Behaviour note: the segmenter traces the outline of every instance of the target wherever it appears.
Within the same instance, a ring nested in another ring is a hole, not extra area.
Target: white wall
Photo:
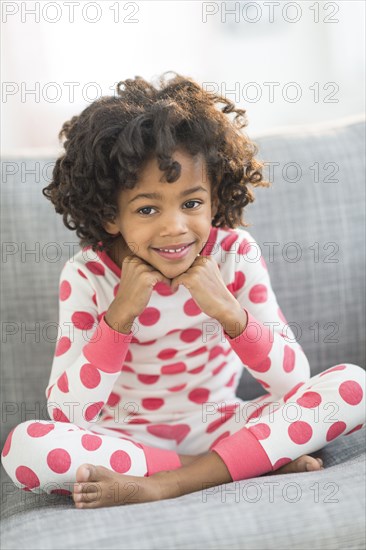
[[[247,110],[249,122],[247,133],[254,136],[278,126],[325,121],[364,112],[365,48],[365,2],[359,1],[318,2],[309,1],[287,2],[208,2],[192,1],[92,2],[80,0],[74,4],[74,22],[70,22],[70,8],[67,2],[1,2],[2,58],[1,144],[3,156],[26,150],[38,155],[40,151],[57,152],[60,148],[57,137],[63,122],[86,107],[96,96],[113,94],[114,82],[139,75],[149,80],[168,70],[173,70],[194,78],[202,85],[216,89]],[[67,82],[77,83],[72,100]],[[270,97],[268,83],[275,83],[273,102]],[[315,84],[319,91],[319,97],[309,88]],[[119,21],[113,21],[119,6]],[[301,98],[294,102],[295,93],[301,93]],[[53,102],[58,90],[60,97]],[[91,83],[98,83],[99,91]],[[137,22],[126,22],[129,17]],[[28,93],[37,88],[37,94]],[[236,10],[231,16],[228,10]],[[36,10],[38,21],[32,11]]]

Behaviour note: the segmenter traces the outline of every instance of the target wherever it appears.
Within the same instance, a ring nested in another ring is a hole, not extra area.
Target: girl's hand
[[[123,259],[122,268],[121,279],[118,291],[113,302],[114,308],[114,312],[116,307],[126,314],[131,317],[137,317],[143,312],[150,300],[154,286],[159,282],[163,282],[170,286],[171,280],[166,277],[152,266],[140,258],[134,255],[128,255]]]
[[[171,287],[172,291],[176,290],[181,283],[190,291],[193,298],[202,311],[211,317],[219,320],[230,308],[238,306],[238,302],[227,288],[222,278],[220,271],[216,262],[211,256],[201,256],[199,255],[188,270],[184,273],[171,280]]]

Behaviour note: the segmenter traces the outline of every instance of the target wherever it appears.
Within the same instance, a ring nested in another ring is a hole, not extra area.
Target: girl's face
[[[173,183],[159,182],[164,173],[159,170],[156,157],[147,163],[135,188],[131,190],[123,190],[120,194],[118,202],[119,214],[114,223],[105,224],[106,231],[120,236],[116,241],[111,257],[121,266],[126,255],[134,254],[157,269],[169,279],[176,277],[188,269],[207,242],[211,227],[211,222],[216,210],[212,200],[210,183],[207,176],[204,158],[200,155],[195,159],[185,152],[178,150],[173,154],[173,159],[181,163],[181,176]],[[154,249],[182,246],[188,243],[192,243],[182,258],[164,257]],[[139,196],[142,194],[154,194],[155,196]]]

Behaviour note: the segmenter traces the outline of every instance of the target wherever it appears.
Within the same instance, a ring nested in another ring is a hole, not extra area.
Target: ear
[[[105,222],[103,225],[105,231],[113,235],[115,235],[117,236],[120,232],[117,225],[115,223],[111,222]]]

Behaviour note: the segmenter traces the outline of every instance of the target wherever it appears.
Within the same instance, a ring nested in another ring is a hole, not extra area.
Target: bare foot
[[[303,455],[290,462],[278,469],[269,473],[265,474],[266,476],[271,475],[283,474],[288,473],[296,473],[310,471],[316,471],[324,468],[322,459],[318,458],[314,458],[308,455]]]
[[[86,463],[78,467],[76,474],[76,481],[72,495],[76,508],[95,508],[134,503],[147,502],[161,499],[159,484],[150,477],[144,477],[120,474],[103,466],[99,466]]]

